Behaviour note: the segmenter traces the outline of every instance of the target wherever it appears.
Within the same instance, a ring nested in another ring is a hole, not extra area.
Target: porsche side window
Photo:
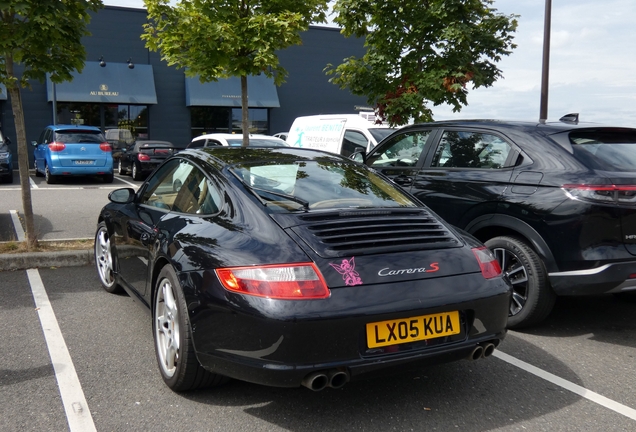
[[[176,194],[171,209],[176,212],[195,214],[210,214],[217,213],[221,205],[221,196],[214,184],[205,176],[201,170],[188,163],[183,162],[173,178],[178,177],[179,184],[177,189],[173,180],[173,188]]]
[[[161,166],[147,181],[147,185],[140,200],[140,204],[143,204],[167,210],[171,210],[173,206],[176,195],[174,188],[174,175],[180,169],[184,170],[180,165],[180,159],[174,159]]]
[[[436,167],[469,168],[496,169],[503,168],[511,150],[511,146],[504,140],[494,135],[490,134],[456,131],[447,131],[443,135],[432,161],[431,166]]]
[[[429,129],[425,131],[419,131],[409,132],[396,136],[381,149],[372,155],[371,160],[371,166],[380,168],[389,167],[414,167],[417,163],[423,150],[425,144],[431,132]]]

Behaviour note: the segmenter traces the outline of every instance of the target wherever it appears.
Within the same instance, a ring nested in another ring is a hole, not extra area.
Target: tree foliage
[[[327,0],[180,0],[173,6],[166,0],[144,0],[150,21],[144,27],[143,39],[149,49],[161,52],[162,59],[170,65],[185,69],[186,76],[198,77],[202,83],[230,77],[241,77],[244,145],[247,145],[248,126],[247,95],[247,76],[264,74],[278,85],[285,81],[286,71],[280,64],[276,51],[301,43],[300,32],[307,30],[311,22],[325,22]]]
[[[432,111],[426,104],[440,105],[447,102],[456,113],[467,104],[468,84],[475,88],[491,86],[502,74],[495,64],[505,55],[509,55],[516,46],[512,42],[517,23],[515,15],[504,16],[491,7],[493,0],[386,0],[382,1],[360,0],[337,0],[334,7],[337,17],[333,20],[342,27],[342,33],[347,36],[365,37],[367,51],[363,57],[350,57],[337,67],[329,65],[327,70],[332,76],[331,80],[342,88],[348,88],[355,94],[367,97],[368,103],[376,107],[381,117],[393,125],[401,125],[413,120],[417,122],[432,120]]]
[[[53,82],[59,83],[71,79],[73,70],[82,71],[86,54],[80,38],[89,34],[86,28],[90,20],[89,11],[97,11],[102,5],[101,0],[58,0],[52,1],[30,0],[0,0],[0,82],[6,85],[10,97],[16,130],[19,169],[28,248],[37,247],[37,234],[34,224],[29,179],[28,153],[20,88],[28,88],[30,80],[44,81],[49,73]],[[15,65],[19,65],[20,75],[16,73]]]

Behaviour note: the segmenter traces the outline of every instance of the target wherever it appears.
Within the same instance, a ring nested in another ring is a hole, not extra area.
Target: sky
[[[552,0],[550,60],[548,96],[548,120],[556,120],[567,113],[579,113],[581,121],[636,127],[636,24],[636,0]],[[481,118],[512,120],[538,120],[540,111],[545,5],[545,0],[495,0],[492,5],[499,13],[519,15],[514,43],[518,46],[511,55],[503,58],[497,65],[503,76],[489,88],[469,89],[468,105],[457,114],[448,106],[432,107],[435,120]],[[106,5],[144,8],[143,0],[103,0]]]

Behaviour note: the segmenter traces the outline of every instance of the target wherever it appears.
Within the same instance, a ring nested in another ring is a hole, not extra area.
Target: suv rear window
[[[66,131],[62,130],[55,133],[55,141],[65,143],[94,143],[99,144],[105,142],[105,140],[101,132],[97,131],[85,130],[80,130]]]
[[[609,129],[605,130],[581,131],[574,131],[569,134],[569,138],[572,145],[574,157],[589,168],[607,171],[625,172],[626,171],[636,171],[636,132],[617,129]]]

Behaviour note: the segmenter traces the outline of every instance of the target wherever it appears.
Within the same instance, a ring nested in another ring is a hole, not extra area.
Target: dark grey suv
[[[578,116],[569,116],[576,120],[555,122],[451,121],[406,126],[383,140],[369,155],[357,154],[352,157],[380,171],[416,196],[450,223],[474,235],[493,250],[514,288],[509,320],[509,328],[519,328],[540,322],[551,312],[557,295],[577,295],[611,293],[633,299],[636,295],[636,129],[578,123]]]

